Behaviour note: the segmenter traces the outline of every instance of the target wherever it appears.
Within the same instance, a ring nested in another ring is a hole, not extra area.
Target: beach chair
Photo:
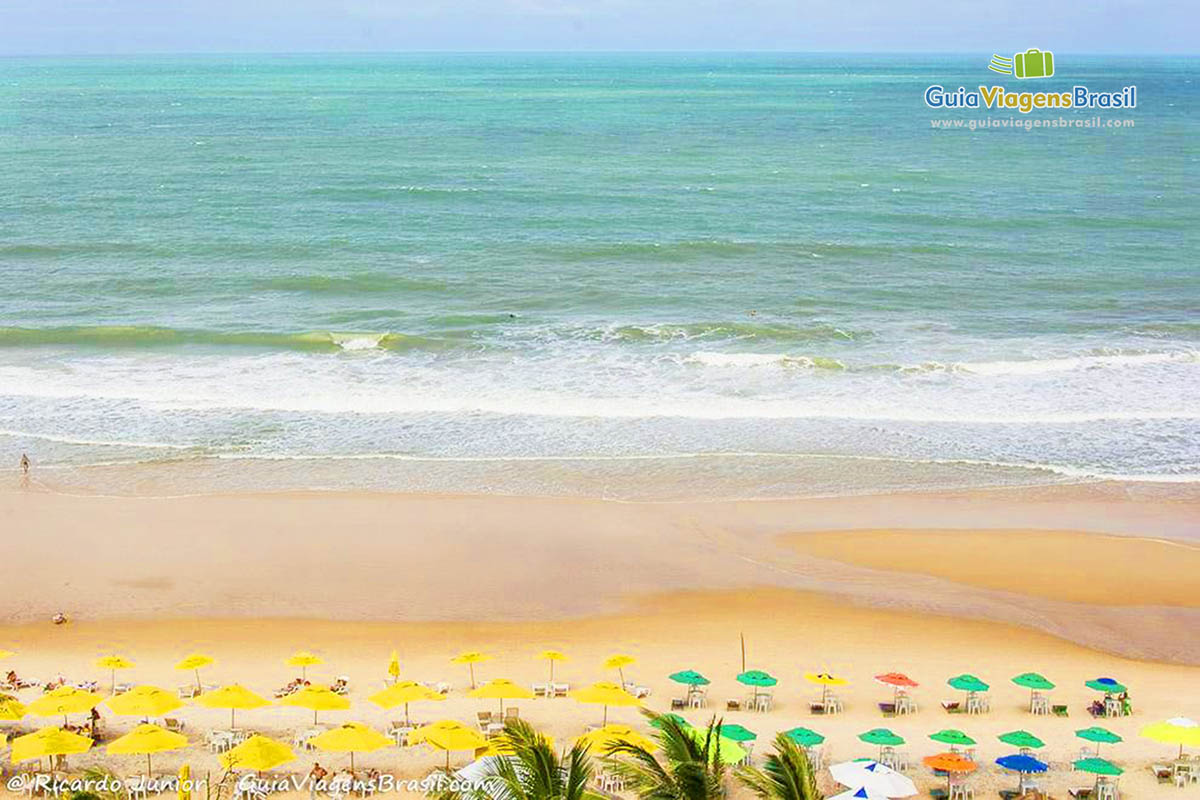
[[[680,710],[684,710],[686,706],[686,701],[682,698],[671,698],[671,709],[674,711]]]
[[[506,723],[511,720],[515,720],[519,719],[519,707],[506,708],[504,715],[504,722]]]
[[[878,706],[881,712],[884,717],[893,717],[897,715],[897,707],[895,703],[878,702]]]
[[[200,691],[196,685],[192,684],[184,686],[179,686],[177,694],[180,699],[192,699],[199,695]]]
[[[566,683],[552,683],[551,688],[553,697],[558,698],[563,698],[567,697],[570,689],[570,685]]]
[[[735,699],[728,699],[726,705],[727,711],[739,711],[741,708],[741,704],[739,700]]]
[[[1057,717],[1068,717],[1069,715],[1068,705],[1052,705],[1051,710],[1052,714]]]
[[[1092,800],[1093,790],[1093,786],[1087,786],[1083,787],[1076,787],[1068,788],[1068,796],[1077,800]]]
[[[946,712],[951,714],[962,713],[961,705],[959,701],[942,701],[941,706]]]
[[[548,684],[542,683],[535,683],[530,685],[535,697],[549,697],[549,688]]]
[[[489,711],[481,711],[477,713],[477,724],[481,731],[486,731],[492,720],[492,713]]]
[[[164,728],[169,731],[176,733],[181,733],[184,728],[184,724],[182,720],[175,718],[164,718]]]
[[[446,695],[450,693],[451,687],[450,683],[444,682],[439,682],[434,686],[435,691],[441,694]]]

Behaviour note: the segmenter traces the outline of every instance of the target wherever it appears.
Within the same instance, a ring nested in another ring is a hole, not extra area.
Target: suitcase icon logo
[[[1001,74],[1012,75],[1019,79],[1046,78],[1054,75],[1054,60],[1052,52],[1031,48],[1022,53],[1017,53],[1010,57],[993,54],[988,66],[990,70]]]

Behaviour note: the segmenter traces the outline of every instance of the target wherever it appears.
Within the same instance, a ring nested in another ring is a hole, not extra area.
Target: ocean
[[[1120,479],[1161,484],[1200,481],[1200,126],[1197,58],[1056,57],[1055,79],[1004,81],[980,57],[807,54],[404,54],[0,59],[0,468],[12,472],[28,452],[37,479],[62,490],[164,494],[255,489],[358,488],[654,499],[798,496]],[[1023,89],[1138,89],[1136,110],[1032,113],[1028,118],[1122,119],[1132,127],[945,129],[931,120],[1025,120],[1018,111],[930,110],[922,98],[927,85]]]

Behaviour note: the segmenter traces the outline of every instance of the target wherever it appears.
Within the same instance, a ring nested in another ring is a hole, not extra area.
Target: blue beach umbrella
[[[1019,782],[1020,786],[1019,791],[1025,791],[1025,774],[1041,773],[1048,770],[1047,764],[1031,756],[1023,754],[1013,754],[996,759],[995,763],[1001,767],[1020,773],[1020,778]]]

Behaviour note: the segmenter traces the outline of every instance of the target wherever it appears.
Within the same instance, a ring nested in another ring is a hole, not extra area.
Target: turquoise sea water
[[[1011,89],[1138,86],[1138,109],[1103,116],[1134,121],[1132,129],[933,130],[930,119],[1019,118],[1015,112],[931,112],[921,100],[926,86],[995,84],[984,57],[812,55],[484,55],[0,59],[0,463],[28,451],[46,480],[110,490],[184,491],[254,486],[347,486],[656,497],[809,494],[1117,476],[1146,481],[1200,480],[1200,212],[1196,59],[1058,58],[1059,80],[1002,82]],[[132,483],[126,464],[155,464]]]

